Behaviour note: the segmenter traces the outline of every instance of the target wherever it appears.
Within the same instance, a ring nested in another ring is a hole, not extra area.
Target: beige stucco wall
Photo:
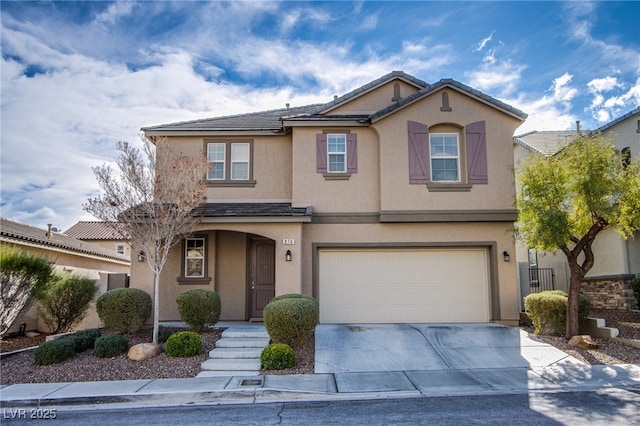
[[[323,129],[315,127],[306,127],[293,129],[293,190],[292,203],[296,206],[312,205],[314,212],[377,212],[379,208],[379,145],[377,136],[372,130],[365,127],[352,128],[351,133],[357,133],[357,149],[358,171],[345,180],[326,180],[322,173],[317,173],[316,158],[316,134],[322,133]]]
[[[400,90],[400,96],[404,98],[418,91],[418,88],[403,81],[392,81],[384,84],[372,91],[365,93],[354,99],[352,99],[347,103],[331,110],[328,114],[370,114],[380,110],[394,103],[393,98],[395,93],[393,88],[397,82]]]

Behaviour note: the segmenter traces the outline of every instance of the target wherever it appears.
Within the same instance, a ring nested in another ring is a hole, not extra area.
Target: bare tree
[[[116,145],[121,154],[116,162],[117,170],[106,164],[92,169],[103,193],[83,205],[84,210],[111,225],[113,229],[125,238],[130,238],[133,249],[132,253],[144,252],[147,264],[154,274],[153,342],[158,343],[160,276],[172,247],[194,231],[200,221],[199,206],[205,199],[206,184],[204,178],[206,167],[206,159],[202,151],[196,155],[187,155],[174,150],[166,139],[157,139],[154,144],[144,137],[144,149],[139,149],[126,142],[120,142]]]

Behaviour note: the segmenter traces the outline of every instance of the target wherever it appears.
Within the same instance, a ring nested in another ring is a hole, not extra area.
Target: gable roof
[[[633,110],[601,126],[593,131],[592,133],[598,133],[603,132],[625,120],[635,115],[640,114],[640,107],[638,107]]]
[[[22,244],[57,251],[64,251],[76,253],[83,256],[97,257],[128,264],[130,263],[130,259],[126,256],[100,246],[82,241],[67,235],[55,232],[51,232],[48,237],[47,230],[35,227],[10,220],[4,218],[0,218],[0,241],[17,244]]]
[[[101,221],[79,221],[63,233],[69,236],[81,240],[104,240],[127,241],[128,239],[114,229],[114,225],[117,226],[117,223],[109,223]]]
[[[187,132],[193,133],[214,131],[219,132],[235,132],[244,131],[272,133],[285,132],[284,121],[335,121],[339,120],[356,121],[363,123],[374,122],[441,89],[446,87],[464,94],[497,109],[522,121],[526,120],[527,114],[503,102],[452,79],[442,79],[434,84],[429,84],[401,71],[393,71],[327,103],[280,109],[244,114],[203,119],[144,127],[140,129],[149,136],[160,135],[183,134]],[[401,80],[416,87],[418,91],[385,108],[372,114],[336,115],[327,114],[331,110],[352,100],[357,97],[393,80]]]
[[[568,130],[564,131],[533,131],[514,136],[513,141],[529,150],[545,155],[554,155],[572,142],[577,137],[577,131],[573,130]]]

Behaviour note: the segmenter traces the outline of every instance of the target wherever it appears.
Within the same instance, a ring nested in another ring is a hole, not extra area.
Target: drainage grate
[[[263,382],[263,380],[261,379],[242,379],[240,383],[240,386],[262,386]]]

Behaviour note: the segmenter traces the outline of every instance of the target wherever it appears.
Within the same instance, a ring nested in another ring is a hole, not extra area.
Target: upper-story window
[[[331,133],[331,131],[316,135],[316,169],[318,173],[322,173],[327,180],[344,179],[348,179],[352,173],[357,173],[357,134],[349,131],[345,129],[344,133],[340,132]]]
[[[125,254],[125,245],[123,244],[116,244],[116,252],[119,254]]]
[[[346,134],[327,134],[327,155],[328,173],[345,173],[346,171],[347,158],[346,142]]]
[[[460,182],[460,161],[458,135],[453,133],[429,133],[431,168],[431,180],[434,182]]]
[[[251,141],[224,141],[222,142],[207,142],[206,147],[207,159],[208,163],[207,180],[210,184],[247,185],[253,185],[256,183],[252,179],[252,145]]]

